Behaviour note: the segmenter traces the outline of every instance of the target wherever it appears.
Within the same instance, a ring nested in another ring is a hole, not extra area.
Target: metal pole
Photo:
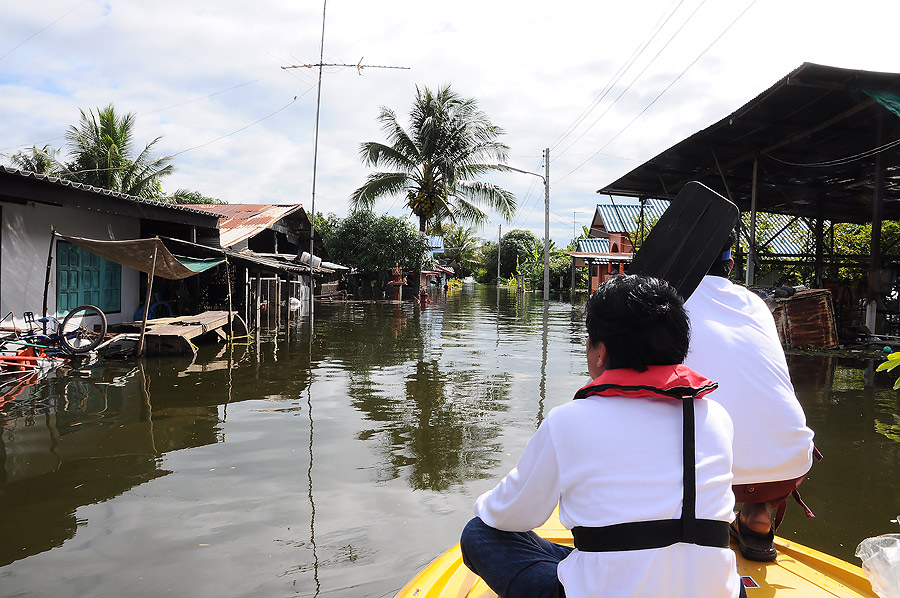
[[[318,76],[314,147],[313,172],[311,202],[311,210],[309,215],[311,227],[310,238],[310,260],[309,269],[310,281],[309,314],[313,315],[314,305],[313,280],[313,267],[314,245],[315,225],[314,221],[315,215],[315,203],[317,160],[321,97],[324,47],[325,29],[325,11],[327,4],[327,0],[323,0],[323,8],[322,31],[320,46],[320,59],[318,67]]]
[[[544,286],[543,301],[549,301],[550,287],[550,271],[549,248],[549,207],[550,191],[549,180],[550,148],[545,148],[545,174],[544,178],[545,196],[545,226],[544,249]]]
[[[872,334],[877,333],[877,300],[879,292],[879,284],[881,264],[881,234],[883,210],[885,178],[884,153],[880,152],[875,155],[875,172],[872,208],[872,218],[870,258],[866,299],[866,308],[865,325]],[[884,137],[883,110],[879,110],[876,128],[876,147],[880,147],[883,142]]]
[[[745,284],[749,286],[754,283],[755,271],[754,273],[757,258],[756,253],[756,228],[757,206],[757,188],[758,158],[754,158],[753,167],[751,198],[751,216],[749,240],[749,247],[746,268]]]

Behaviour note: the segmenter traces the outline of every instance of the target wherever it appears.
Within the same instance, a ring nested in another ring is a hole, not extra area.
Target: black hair
[[[683,363],[689,349],[690,327],[682,299],[671,285],[664,280],[642,275],[624,275],[608,279],[589,297],[586,308],[586,325],[591,346],[603,341],[609,356],[608,369],[626,368],[644,371],[651,365],[671,365]]]
[[[710,267],[706,274],[728,278],[730,272],[730,253],[737,240],[737,234],[735,230],[732,230],[723,245],[722,250]],[[721,257],[727,253],[729,257],[725,259]]]

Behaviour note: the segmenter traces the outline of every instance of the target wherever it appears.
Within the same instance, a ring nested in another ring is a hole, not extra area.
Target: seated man
[[[685,365],[719,382],[715,400],[727,409],[734,423],[734,489],[736,502],[743,504],[730,532],[738,539],[742,555],[751,560],[768,561],[775,558],[774,533],[783,518],[786,499],[793,493],[809,515],[813,515],[799,498],[796,489],[810,468],[814,451],[813,433],[806,425],[805,415],[794,393],[784,353],[771,312],[762,299],[743,287],[732,283],[727,278],[734,264],[730,252],[737,235],[732,233],[721,255],[685,304],[690,319],[692,335],[691,347]],[[770,516],[773,509],[778,509],[773,523]]]
[[[728,548],[728,524],[733,518],[734,497],[731,491],[732,422],[722,406],[702,398],[717,385],[682,365],[689,343],[689,326],[681,299],[669,284],[654,278],[632,275],[613,278],[602,284],[587,302],[587,364],[592,381],[575,394],[574,400],[552,410],[526,446],[517,466],[496,487],[476,499],[475,516],[467,525],[460,539],[464,562],[502,598],[566,596],[575,597],[732,598],[744,594],[736,569],[734,553]],[[558,503],[561,524],[574,531],[575,549],[547,542],[530,530],[547,520]]]

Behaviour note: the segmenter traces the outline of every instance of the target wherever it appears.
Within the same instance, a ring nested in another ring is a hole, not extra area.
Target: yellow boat
[[[823,553],[776,536],[775,542],[778,555],[775,561],[765,563],[750,561],[741,557],[733,540],[732,547],[737,554],[738,570],[746,585],[748,598],[878,598],[861,568]],[[462,562],[458,544],[435,560],[419,573],[397,594],[395,598],[497,598],[495,594],[474,574],[469,571]],[[546,523],[535,531],[544,538],[562,544],[572,545],[572,532],[562,527],[555,512]]]

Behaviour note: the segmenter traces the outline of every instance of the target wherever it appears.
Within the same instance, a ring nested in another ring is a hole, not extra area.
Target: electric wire
[[[563,176],[556,180],[557,183],[571,175],[587,164],[623,133],[654,104],[695,64],[738,22],[749,10],[755,4],[757,0],[752,0],[711,43],[668,84],[660,93],[617,133],[596,152],[590,157]]]
[[[671,4],[663,13],[657,21],[648,37],[636,47],[631,56],[623,63],[594,100],[558,138],[551,144],[551,150],[555,148],[571,134],[609,93],[635,62],[668,22],[681,5],[684,0],[677,0],[677,5],[673,10]],[[551,162],[557,158],[553,157]]]
[[[675,39],[689,22],[693,19],[706,2],[706,0],[702,0],[695,8],[688,17],[669,38],[653,57],[626,87],[621,91],[598,117],[576,138],[564,149],[559,154],[563,155],[569,150],[606,115],[643,75],[656,60],[668,47]],[[594,155],[588,160],[593,159]]]
[[[872,156],[900,145],[900,138],[882,145],[853,155],[826,161],[806,163],[796,163],[780,159],[770,154],[761,154],[777,162],[787,165],[801,167],[819,168],[847,164]]]
[[[59,21],[85,4],[89,0],[83,0],[83,1],[61,15],[50,23],[29,36],[13,47],[0,57],[0,61],[2,61],[20,47],[24,45],[32,39],[51,27]]]

